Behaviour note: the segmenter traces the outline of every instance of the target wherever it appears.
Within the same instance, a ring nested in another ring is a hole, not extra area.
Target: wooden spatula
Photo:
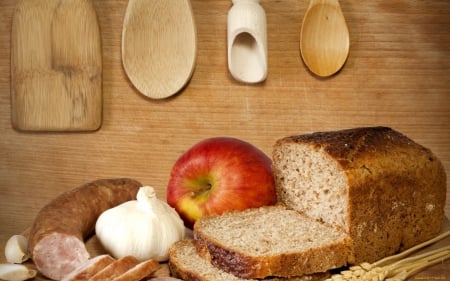
[[[99,129],[102,122],[102,62],[100,32],[96,14],[91,0],[19,0],[13,16],[11,40],[11,78],[12,124],[17,130],[46,131],[86,131]]]

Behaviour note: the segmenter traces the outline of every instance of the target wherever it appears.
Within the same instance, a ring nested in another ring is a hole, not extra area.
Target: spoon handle
[[[310,0],[309,4],[309,8],[314,6],[317,5],[329,5],[337,7],[340,9],[339,1],[337,0]]]

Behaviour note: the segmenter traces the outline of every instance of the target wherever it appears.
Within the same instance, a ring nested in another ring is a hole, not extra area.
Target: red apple
[[[251,144],[235,138],[225,137],[208,138],[198,143],[181,155],[172,168],[167,188],[167,202],[178,212],[188,228],[192,228],[196,220],[205,215],[219,214],[229,210],[241,210],[249,208],[275,204],[277,200],[274,179],[271,167],[271,159],[260,150]]]

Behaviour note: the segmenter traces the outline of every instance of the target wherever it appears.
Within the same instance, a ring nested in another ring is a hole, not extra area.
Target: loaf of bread
[[[215,267],[209,262],[198,255],[196,251],[194,241],[192,240],[182,240],[173,244],[169,250],[169,268],[173,276],[180,278],[186,281],[257,281],[254,279],[243,279],[221,270]],[[259,279],[258,281],[320,281],[324,280],[330,276],[329,272],[322,272],[324,273],[319,273],[297,277],[287,278],[281,278]]]
[[[352,254],[349,258],[349,263],[372,262],[405,249],[431,238],[440,232],[444,217],[444,208],[446,197],[446,178],[445,171],[441,163],[431,151],[398,132],[387,127],[368,127],[287,137],[276,141],[273,150],[273,169],[276,182],[278,200],[291,208],[312,218],[343,229],[351,239]]]
[[[325,272],[331,269],[346,265],[350,250],[349,240],[346,233],[333,228],[302,215],[281,205],[276,205],[238,211],[228,212],[219,216],[209,216],[200,218],[194,226],[193,232],[197,251],[200,256],[222,270],[241,278],[250,279],[266,278],[272,276],[283,277],[300,276],[314,273]]]

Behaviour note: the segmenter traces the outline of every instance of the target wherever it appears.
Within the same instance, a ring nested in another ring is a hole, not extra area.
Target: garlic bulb
[[[96,223],[96,235],[103,246],[110,254],[116,258],[120,258],[129,255],[133,256],[142,261],[152,259],[159,261],[166,261],[168,258],[168,248],[175,242],[184,238],[185,231],[184,224],[177,212],[166,203],[157,198],[153,187],[145,186],[140,188],[137,194],[137,200],[129,201],[115,207],[107,210],[100,215]]]

